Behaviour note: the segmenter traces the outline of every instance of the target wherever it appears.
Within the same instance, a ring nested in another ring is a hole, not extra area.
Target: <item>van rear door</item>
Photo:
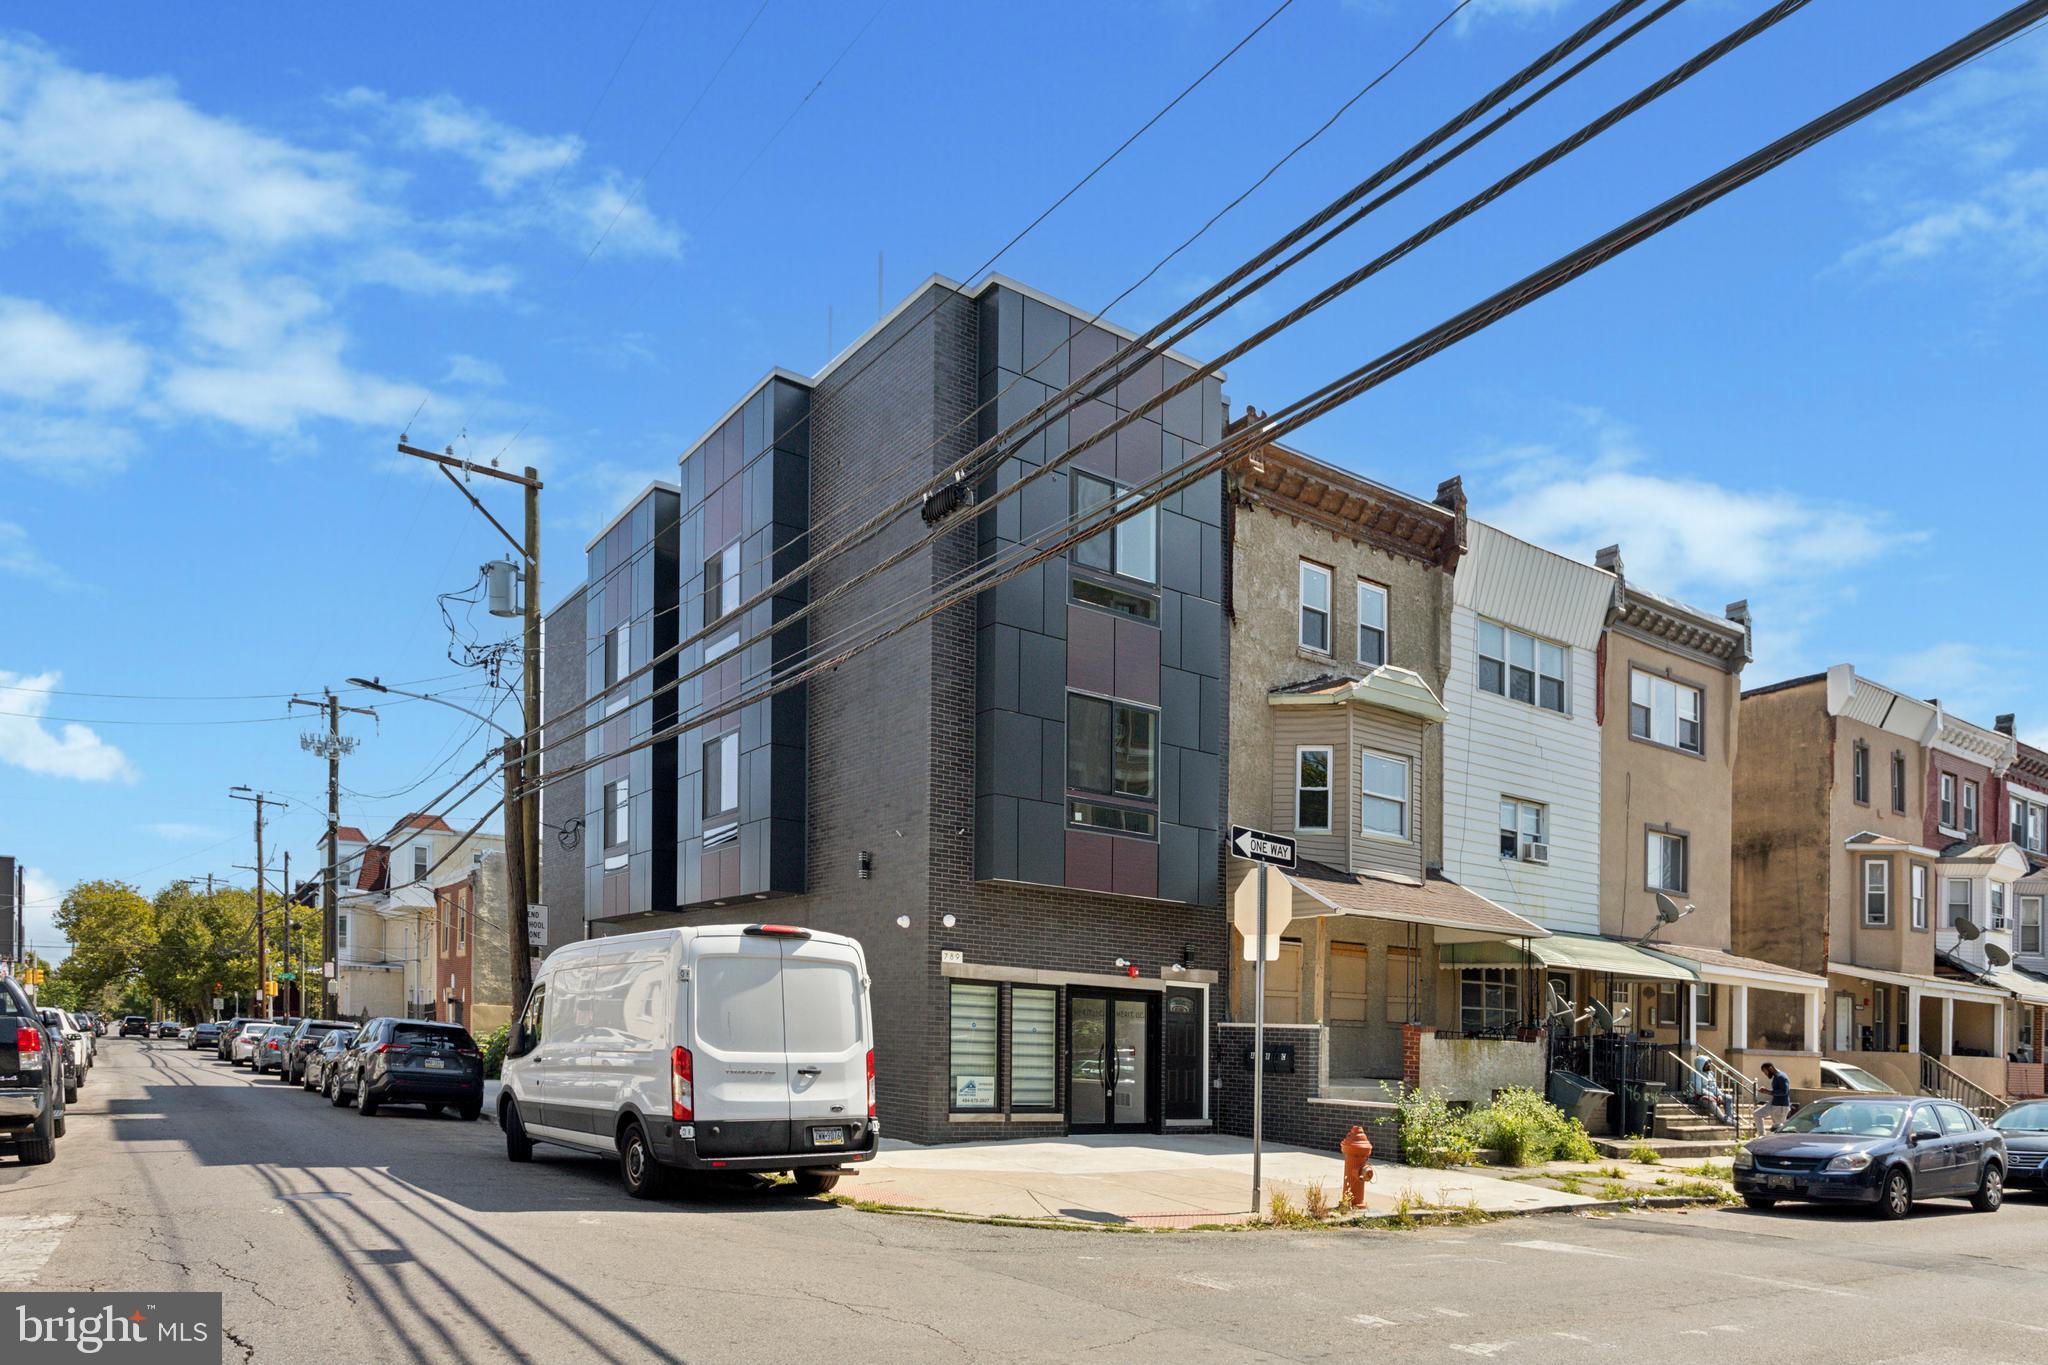
[[[747,933],[700,933],[694,938],[691,987],[687,994],[694,1025],[687,1033],[692,1055],[694,1103],[698,1150],[706,1155],[779,1154],[788,1150],[790,1111],[790,1066],[785,1045],[781,940]]]
[[[783,938],[783,1006],[789,1069],[789,1101],[794,1151],[804,1152],[857,1144],[867,1117],[867,1059],[870,1047],[862,965],[857,949],[850,944],[806,938]]]

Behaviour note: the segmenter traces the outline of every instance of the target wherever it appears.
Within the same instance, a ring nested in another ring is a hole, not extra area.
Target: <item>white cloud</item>
[[[494,388],[502,386],[506,381],[505,371],[496,363],[480,357],[463,353],[456,353],[449,356],[448,367],[442,382],[453,385]]]
[[[23,464],[44,473],[67,478],[80,478],[120,470],[140,447],[135,431],[124,425],[76,415],[50,414],[25,408],[0,407],[0,459]]]
[[[26,529],[17,523],[0,520],[0,574],[9,574],[41,582],[57,588],[72,586],[71,579],[60,567],[44,558],[34,545]],[[8,695],[0,692],[0,703]]]
[[[220,831],[212,827],[193,823],[173,821],[147,823],[142,828],[155,837],[168,841],[191,842],[202,840],[216,840],[223,837]]]
[[[1925,207],[1910,220],[1876,238],[1852,247],[1840,258],[1843,267],[1895,271],[1918,266],[1938,258],[1975,254],[2000,269],[2001,278],[2033,278],[2048,270],[2048,168],[2009,172],[1970,197]]]
[[[53,733],[41,718],[47,714],[51,690],[59,685],[62,676],[55,671],[34,675],[23,675],[0,671],[0,713],[0,742],[0,761],[36,774],[93,782],[118,780],[133,783],[139,776],[124,754],[81,723],[65,722]]]
[[[1455,30],[1461,33],[1490,18],[1504,18],[1525,23],[1547,18],[1570,6],[1575,0],[1476,0],[1459,13],[1454,25]]]
[[[0,296],[0,378],[0,393],[42,401],[55,399],[97,408],[132,398],[142,384],[147,364],[146,352],[118,333],[86,326],[62,317],[36,300]]]
[[[1873,662],[1867,668],[1870,676],[1909,695],[1940,700],[1947,711],[1973,723],[1989,727],[1999,714],[2019,711],[2032,688],[2027,651],[2012,647],[1969,642],[1943,641],[1918,650],[1904,652]]]

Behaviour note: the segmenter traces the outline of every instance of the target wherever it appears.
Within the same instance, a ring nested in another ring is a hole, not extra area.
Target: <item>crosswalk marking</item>
[[[36,1215],[0,1215],[0,1288],[17,1288],[30,1285],[54,1253],[65,1230],[75,1222],[76,1214],[61,1213]]]

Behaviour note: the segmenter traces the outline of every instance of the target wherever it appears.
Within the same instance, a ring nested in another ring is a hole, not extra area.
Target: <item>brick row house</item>
[[[388,1015],[425,1018],[450,1017],[447,978],[454,963],[442,961],[441,932],[445,912],[439,898],[447,887],[477,885],[489,861],[499,865],[491,898],[473,902],[471,915],[502,926],[504,910],[502,837],[480,833],[465,837],[439,816],[406,816],[389,842],[373,843],[358,829],[344,826],[336,832],[340,866],[355,873],[338,898],[336,924],[336,1014],[357,1019]],[[509,956],[499,953],[480,972],[463,963],[466,984],[456,996],[466,1015],[502,1023],[511,1016]],[[505,931],[495,928],[486,931],[486,950],[509,943]]]

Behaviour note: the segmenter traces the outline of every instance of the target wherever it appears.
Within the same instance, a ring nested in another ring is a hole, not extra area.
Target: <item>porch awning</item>
[[[1681,960],[1695,967],[1703,980],[1716,983],[1750,985],[1768,989],[1811,994],[1825,992],[1826,978],[1760,960],[1740,956],[1719,949],[1689,945],[1653,943],[1645,946],[1646,951]]]
[[[1549,931],[1458,884],[1435,877],[1418,882],[1401,878],[1349,873],[1304,859],[1294,871],[1282,873],[1299,894],[1293,912],[1297,919],[1333,914],[1363,916],[1431,926],[1440,944],[1459,934],[1491,939],[1544,939]],[[1323,908],[1303,908],[1301,897]]]
[[[1691,982],[1699,979],[1699,974],[1681,962],[1661,957],[1616,940],[1573,934],[1554,934],[1547,938],[1529,942],[1527,960],[1518,947],[1504,944],[1452,945],[1441,950],[1440,961],[1445,966],[1492,965],[1521,965],[1529,959],[1550,968],[1579,970],[1628,978]]]
[[[1981,968],[1960,960],[1951,952],[1937,952],[1940,962],[1967,976],[1973,983],[2003,991],[2025,1004],[2048,1005],[2048,980],[2013,966],[1988,966]]]
[[[2005,995],[2004,991],[1959,980],[1861,967],[1831,961],[1827,964],[1829,974],[1906,987],[1933,997],[1990,1003],[2001,1001]]]

